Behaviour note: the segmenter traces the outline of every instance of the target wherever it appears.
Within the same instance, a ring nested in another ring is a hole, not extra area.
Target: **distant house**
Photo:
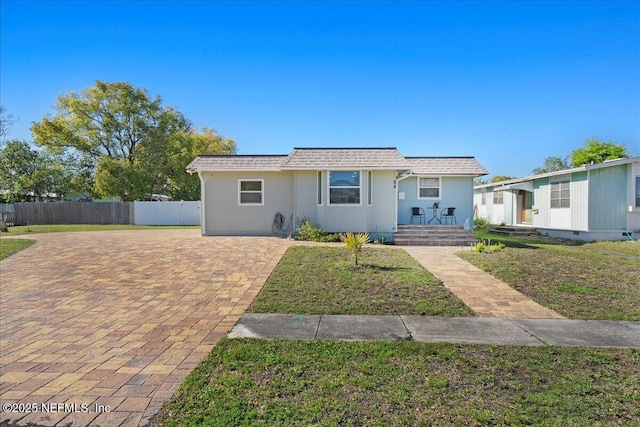
[[[640,156],[607,161],[603,163],[586,165],[576,168],[483,185],[474,187],[474,206],[477,216],[488,219],[490,223],[514,226],[532,227],[540,232],[551,236],[581,240],[622,240],[635,233],[637,239],[640,229]]]
[[[308,218],[313,224],[331,232],[370,232],[372,236],[387,235],[396,231],[398,224],[409,224],[412,220],[412,207],[420,207],[425,214],[423,218],[413,218],[418,222],[426,222],[435,215],[439,219],[432,224],[439,224],[442,207],[454,207],[457,221],[471,220],[473,213],[473,178],[488,173],[473,157],[403,157],[396,148],[295,148],[289,155],[229,155],[199,156],[188,165],[187,172],[199,174],[201,182],[202,220],[202,235],[263,235],[272,233],[275,216],[279,212],[294,232],[296,219]],[[434,202],[440,205],[438,209],[433,209]]]

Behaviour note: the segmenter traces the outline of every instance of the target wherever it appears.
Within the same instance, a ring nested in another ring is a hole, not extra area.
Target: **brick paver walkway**
[[[549,319],[560,319],[565,318],[553,310],[541,306],[503,282],[456,256],[454,252],[461,251],[460,247],[415,247],[403,248],[427,269],[443,281],[445,286],[447,287],[460,298],[481,317],[487,317]]]
[[[232,328],[258,292],[290,243],[277,238],[221,237],[201,238],[199,229],[177,230],[124,231],[61,233],[37,236],[38,244],[0,262],[0,399],[3,404],[13,404],[20,412],[0,411],[0,420],[17,424],[64,425],[135,426],[146,423],[172,395],[186,376],[208,353],[214,344]]]

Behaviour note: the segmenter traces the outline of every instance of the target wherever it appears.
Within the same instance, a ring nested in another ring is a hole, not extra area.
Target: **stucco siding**
[[[286,218],[287,226],[293,211],[293,172],[280,172],[255,171],[251,172],[202,172],[202,178],[204,182],[204,201],[206,205],[204,216],[203,233],[207,235],[272,235],[272,226],[275,214],[279,212]],[[238,198],[238,179],[264,179],[263,196],[263,205],[239,205]]]
[[[624,165],[619,166],[599,169],[590,170],[590,181],[589,194],[590,198],[589,213],[589,228],[592,230],[621,230],[626,227],[627,207],[627,192],[626,188],[627,178],[627,167]]]
[[[411,207],[422,207],[425,211],[427,221],[432,218],[432,207],[435,202],[439,202],[440,206],[438,213],[438,217],[442,209],[449,207],[456,207],[455,214],[458,224],[463,224],[468,217],[469,221],[473,220],[473,178],[469,177],[441,177],[440,193],[440,197],[433,199],[418,199],[418,177],[409,177],[398,182],[398,193],[404,193],[404,200],[398,200],[398,224],[409,224],[411,217]],[[487,199],[491,194],[487,193]]]
[[[295,207],[294,226],[295,228],[297,219],[308,218],[312,224],[316,225],[318,224],[317,207],[317,171],[294,171],[294,177]]]
[[[368,171],[362,169],[361,176],[360,205],[340,205],[328,203],[328,186],[326,177],[327,171],[323,171],[323,196],[322,205],[317,206],[317,224],[327,232],[347,232],[392,233],[395,228],[395,192],[394,185],[395,171],[371,171],[371,205],[368,204],[369,194],[369,186]],[[317,196],[317,183],[314,179],[314,186],[311,192]]]

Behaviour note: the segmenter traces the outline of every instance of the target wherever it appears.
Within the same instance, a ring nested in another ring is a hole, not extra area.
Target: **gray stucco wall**
[[[279,211],[285,217],[287,227],[293,211],[293,172],[215,172],[203,173],[201,177],[204,184],[203,195],[203,202],[204,208],[202,230],[204,235],[271,235],[273,222],[275,214]],[[264,206],[244,206],[238,204],[238,179],[264,179]]]
[[[328,188],[327,171],[323,171],[323,178],[322,182],[323,198],[321,205],[317,205],[317,200],[313,199],[317,214],[316,215],[318,225],[328,232],[368,232],[374,235],[391,233],[395,231],[395,190],[394,185],[395,171],[371,171],[371,205],[368,204],[369,184],[367,176],[368,172],[364,169],[361,173],[361,205],[332,205],[327,203]],[[317,181],[313,180],[314,186],[310,192],[317,197]]]
[[[440,202],[440,208],[438,212],[439,217],[442,208],[451,207],[456,207],[455,215],[458,224],[462,225],[468,217],[470,223],[473,219],[473,178],[469,177],[442,177],[440,197],[436,199],[417,199],[418,189],[417,177],[409,177],[398,182],[398,191],[404,193],[404,200],[398,200],[398,224],[409,224],[411,217],[411,207],[422,207],[425,211],[427,221],[432,218],[432,206],[435,201]],[[487,197],[490,197],[491,193],[487,193]]]

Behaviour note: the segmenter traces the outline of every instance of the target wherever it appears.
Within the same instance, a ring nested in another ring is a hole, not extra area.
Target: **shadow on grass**
[[[389,272],[408,271],[412,270],[412,268],[404,267],[384,266],[373,264],[362,263],[357,266],[353,265],[346,267],[356,270],[360,269],[365,270],[369,270],[385,272]]]

